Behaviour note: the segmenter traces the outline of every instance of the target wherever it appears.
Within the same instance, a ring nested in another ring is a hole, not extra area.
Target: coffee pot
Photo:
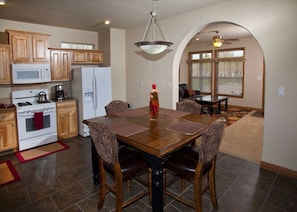
[[[56,100],[60,100],[64,99],[64,92],[63,85],[56,85],[55,88],[55,98]]]

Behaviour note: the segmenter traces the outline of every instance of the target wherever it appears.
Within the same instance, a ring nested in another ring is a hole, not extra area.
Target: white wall
[[[127,39],[127,82],[127,99],[133,107],[143,106],[148,104],[148,95],[150,88],[150,84],[155,83],[159,86],[160,104],[163,107],[174,107],[178,94],[177,89],[170,88],[167,82],[171,82],[173,87],[177,88],[178,84],[178,72],[180,60],[185,47],[189,40],[207,24],[219,21],[225,21],[234,23],[244,27],[252,34],[259,43],[263,51],[266,68],[265,108],[264,135],[262,161],[297,171],[297,133],[295,121],[297,118],[296,112],[297,96],[296,89],[297,91],[296,51],[297,43],[292,41],[296,39],[297,29],[295,26],[297,21],[297,1],[290,0],[276,1],[270,1],[268,5],[266,0],[250,1],[244,1],[230,0],[214,6],[204,8],[164,20],[161,20],[168,37],[174,44],[168,53],[160,58],[144,55],[133,43],[140,40],[145,26],[135,28],[128,30],[126,35]],[[277,90],[279,86],[285,87],[285,96],[277,96]],[[143,81],[143,86],[139,83]]]

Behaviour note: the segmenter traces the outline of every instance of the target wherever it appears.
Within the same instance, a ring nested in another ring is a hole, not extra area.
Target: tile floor
[[[91,147],[89,138],[76,137],[65,141],[71,148],[21,165],[13,154],[1,156],[0,161],[4,160],[11,159],[20,176],[22,180],[0,188],[0,211],[5,212],[20,211],[24,212],[29,211],[39,211],[88,212],[97,211],[97,202],[99,185],[93,186],[90,149]],[[260,170],[258,165],[232,156],[220,153],[217,161],[216,178],[217,196],[219,204],[219,211],[237,212],[246,211],[278,212],[279,211],[297,211],[297,179],[295,179],[264,170]],[[135,211],[152,211],[146,196],[123,210],[131,212]],[[195,211],[167,197],[164,212],[187,211]],[[193,191],[190,183],[187,184],[187,189],[181,193],[179,181],[168,188],[189,197],[187,199],[193,199]],[[114,196],[109,193],[106,197],[104,207],[102,211],[114,211]],[[214,211],[206,193],[203,198],[203,211]],[[141,185],[132,182],[132,189],[126,190],[124,196],[130,195],[142,189]]]

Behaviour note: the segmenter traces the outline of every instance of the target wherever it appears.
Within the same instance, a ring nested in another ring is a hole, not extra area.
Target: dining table
[[[140,151],[150,164],[152,168],[152,211],[157,212],[163,211],[163,166],[167,159],[178,150],[184,146],[189,144],[199,137],[210,124],[218,118],[207,115],[202,115],[170,109],[162,108],[159,109],[159,115],[157,120],[151,120],[150,118],[149,107],[140,107],[142,108],[131,109],[111,115],[109,115],[83,120],[83,123],[87,125],[92,122],[100,122],[106,125],[115,132],[118,140],[126,145],[127,145]],[[98,158],[97,151],[92,143],[92,158],[93,172],[94,176],[98,175]]]

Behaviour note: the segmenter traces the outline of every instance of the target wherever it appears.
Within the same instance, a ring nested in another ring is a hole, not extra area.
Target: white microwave
[[[50,65],[51,64],[48,63],[44,64],[12,64],[12,78],[13,84],[20,84],[37,83],[50,82],[51,80],[51,76]]]

